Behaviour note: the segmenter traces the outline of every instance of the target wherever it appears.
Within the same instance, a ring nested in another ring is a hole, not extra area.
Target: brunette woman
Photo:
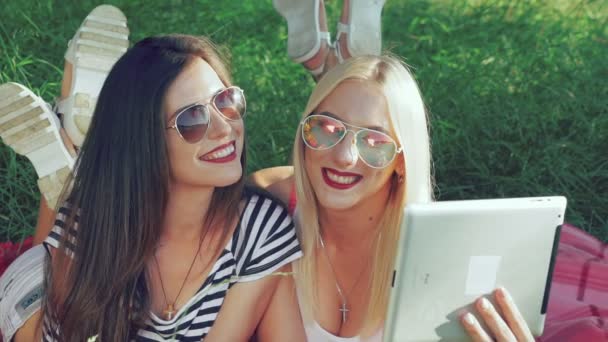
[[[270,275],[301,256],[292,221],[280,203],[243,187],[245,163],[245,135],[243,122],[246,106],[244,91],[232,84],[225,66],[212,44],[206,39],[181,34],[147,38],[136,44],[114,65],[102,88],[88,133],[76,162],[77,171],[71,181],[53,228],[43,247],[35,248],[18,259],[15,267],[42,255],[45,260],[42,310],[34,313],[14,334],[15,341],[29,341],[41,338],[45,341],[83,341],[95,336],[101,341],[221,340],[242,341],[250,336],[264,313],[279,279]],[[15,285],[26,283],[31,274],[25,269],[20,272],[7,272],[1,280]],[[48,253],[39,253],[45,247]]]

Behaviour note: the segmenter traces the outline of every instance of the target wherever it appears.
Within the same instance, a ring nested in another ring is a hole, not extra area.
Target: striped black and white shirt
[[[257,280],[272,273],[282,266],[303,256],[297,239],[294,225],[286,209],[277,202],[260,194],[249,194],[246,199],[246,205],[233,235],[214,264],[210,273],[196,294],[180,309],[172,320],[164,320],[151,312],[145,327],[138,332],[136,341],[200,341],[205,338],[215,321],[230,287],[237,283]],[[66,218],[66,210],[60,210],[56,224],[46,241],[47,245],[58,248],[63,232],[62,223]],[[54,341],[48,320],[45,320],[43,341]]]

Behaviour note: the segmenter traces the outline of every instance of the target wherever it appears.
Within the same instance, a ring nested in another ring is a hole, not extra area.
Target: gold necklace
[[[362,278],[362,275],[366,272],[367,267],[362,268],[362,270],[357,277],[351,289],[345,294],[340,286],[337,278],[337,274],[326,250],[325,245],[323,238],[319,234],[319,238],[322,248],[323,252],[326,258],[331,270],[334,277],[336,287],[337,291],[341,298],[342,304],[338,309],[342,316],[342,321],[341,326],[345,324],[347,319],[347,314],[350,310],[347,304],[347,297],[354,289]]]
[[[158,272],[159,279],[161,284],[161,288],[163,293],[164,298],[164,302],[166,306],[165,310],[163,310],[163,315],[165,320],[169,320],[173,319],[174,315],[176,312],[175,305],[187,281],[192,270],[196,260],[200,252],[202,244],[202,238],[201,240],[196,253],[183,282],[174,301],[172,303],[168,303],[163,281],[162,279],[160,267],[155,252],[154,258]]]

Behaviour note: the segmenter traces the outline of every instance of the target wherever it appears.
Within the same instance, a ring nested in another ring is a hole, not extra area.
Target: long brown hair
[[[169,35],[146,38],[136,44],[114,65],[101,90],[91,125],[77,161],[77,171],[70,184],[71,189],[66,195],[68,209],[62,208],[60,212],[65,218],[60,246],[55,255],[47,260],[46,293],[43,310],[52,327],[50,332],[60,341],[84,341],[93,335],[102,341],[124,341],[133,338],[148,317],[150,304],[145,272],[147,261],[151,258],[158,243],[168,197],[170,170],[165,135],[165,119],[163,104],[169,86],[194,58],[202,58],[212,67],[226,86],[231,86],[231,81],[226,66],[213,44],[208,39],[184,35]],[[242,195],[243,175],[237,183],[214,191],[209,210],[202,225],[207,229],[223,229],[221,241],[225,241],[229,231],[226,218],[238,217],[238,204]],[[241,159],[244,175],[246,155],[244,150]]]

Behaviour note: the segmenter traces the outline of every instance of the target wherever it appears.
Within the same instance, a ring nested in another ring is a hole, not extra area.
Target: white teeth
[[[206,155],[202,158],[205,160],[210,160],[222,158],[227,156],[231,154],[235,151],[235,148],[233,144],[230,144],[230,145],[209,155]]]
[[[350,184],[354,183],[357,179],[357,177],[355,176],[339,176],[335,174],[328,170],[327,169],[326,173],[329,179],[334,182],[341,184]]]

